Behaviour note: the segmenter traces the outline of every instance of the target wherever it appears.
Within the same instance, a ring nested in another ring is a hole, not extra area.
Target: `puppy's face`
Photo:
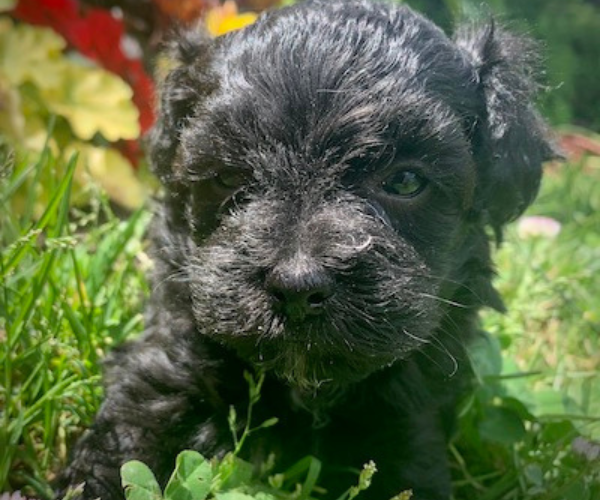
[[[166,80],[161,119],[154,133],[153,164],[170,191],[166,216],[181,249],[177,272],[185,271],[199,332],[234,348],[242,357],[300,385],[314,385],[330,379],[341,383],[359,379],[428,343],[459,296],[471,307],[481,304],[489,293],[488,255],[482,228],[486,220],[497,228],[522,208],[536,190],[541,159],[550,149],[542,139],[528,150],[534,165],[520,166],[531,178],[517,198],[501,210],[485,207],[484,199],[495,156],[495,142],[505,137],[509,126],[495,139],[491,123],[481,124],[490,117],[489,104],[470,44],[475,34],[453,43],[436,27],[407,9],[359,2],[314,2],[264,16],[256,25],[215,41],[192,44],[189,38],[180,43],[179,54],[184,63]],[[537,124],[534,113],[528,121]]]

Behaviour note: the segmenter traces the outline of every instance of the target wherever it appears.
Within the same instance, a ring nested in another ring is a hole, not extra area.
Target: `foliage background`
[[[108,349],[141,331],[143,302],[148,292],[145,276],[151,264],[145,253],[144,233],[150,216],[145,200],[157,188],[146,172],[141,137],[153,121],[154,85],[149,75],[161,66],[155,52],[172,24],[202,21],[215,36],[253,21],[257,11],[291,1],[142,0],[0,0],[0,163],[0,491],[21,491],[31,497],[50,498],[50,481],[66,460],[68,447],[91,421],[102,398],[100,362]],[[497,285],[508,304],[509,315],[486,312],[482,325],[485,332],[471,350],[478,377],[477,391],[464,402],[457,434],[450,447],[457,500],[600,500],[600,223],[600,3],[596,0],[488,0],[407,0],[449,31],[455,20],[495,16],[514,29],[526,31],[539,40],[547,68],[540,105],[555,126],[569,162],[548,167],[541,195],[526,217],[508,231],[506,243],[496,253],[499,270]],[[300,464],[290,473],[270,469],[261,477],[251,477],[241,461],[224,464],[254,486],[244,489],[247,499],[266,485],[281,499],[318,497],[318,464],[301,456]]]

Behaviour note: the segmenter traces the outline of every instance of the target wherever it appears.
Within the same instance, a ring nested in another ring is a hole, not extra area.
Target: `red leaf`
[[[76,0],[20,0],[12,12],[15,17],[21,20],[31,24],[51,27],[66,38],[72,24],[79,18],[78,7]]]
[[[91,9],[86,16],[78,19],[71,28],[67,39],[69,43],[86,56],[100,63],[108,70],[122,76],[127,68],[127,60],[120,47],[120,42],[125,32],[122,22],[112,16],[109,12],[96,9]]]

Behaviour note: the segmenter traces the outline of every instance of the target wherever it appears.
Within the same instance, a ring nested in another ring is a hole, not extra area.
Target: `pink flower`
[[[0,494],[0,500],[31,500],[21,494],[20,491],[16,491],[11,493],[7,492],[3,493]]]
[[[560,233],[562,225],[557,220],[544,216],[525,216],[518,221],[517,228],[518,235],[522,238],[535,237],[539,237],[554,238]]]

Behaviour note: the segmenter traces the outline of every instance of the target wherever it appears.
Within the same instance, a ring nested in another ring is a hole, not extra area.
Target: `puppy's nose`
[[[306,258],[299,257],[279,264],[268,274],[265,284],[268,291],[275,300],[276,306],[290,319],[294,321],[300,321],[309,316],[316,316],[321,314],[327,301],[333,294],[333,283],[327,272],[319,266],[312,263]]]

